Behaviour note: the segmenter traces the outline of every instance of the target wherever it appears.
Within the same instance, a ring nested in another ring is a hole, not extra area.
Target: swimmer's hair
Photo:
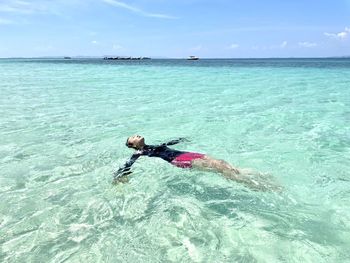
[[[129,138],[127,138],[126,143],[125,145],[129,148],[132,148],[132,144],[131,144],[127,141],[129,141]]]

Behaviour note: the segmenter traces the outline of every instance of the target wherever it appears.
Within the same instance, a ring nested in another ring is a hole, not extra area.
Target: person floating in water
[[[239,169],[222,160],[218,160],[201,153],[180,151],[168,147],[168,146],[177,144],[184,141],[188,141],[184,138],[181,138],[164,143],[156,146],[154,145],[149,145],[145,144],[145,138],[139,135],[135,135],[128,138],[126,142],[126,147],[135,149],[136,151],[127,162],[114,173],[114,182],[122,181],[121,179],[126,175],[131,173],[130,169],[134,162],[141,156],[159,157],[175,166],[182,168],[194,168],[202,170],[217,172],[221,174],[228,179],[230,179],[244,184],[253,189],[266,190],[263,184],[249,176],[252,174],[243,169]]]

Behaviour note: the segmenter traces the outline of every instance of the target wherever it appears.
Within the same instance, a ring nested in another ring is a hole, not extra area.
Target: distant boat
[[[71,59],[71,57],[65,56],[64,59]]]
[[[189,60],[198,60],[199,58],[195,56],[190,56],[186,59]]]

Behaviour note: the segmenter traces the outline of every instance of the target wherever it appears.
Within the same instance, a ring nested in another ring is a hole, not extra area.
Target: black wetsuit
[[[133,164],[138,158],[142,156],[157,157],[161,158],[166,161],[171,163],[175,158],[182,154],[187,153],[183,151],[174,150],[166,146],[170,145],[174,145],[182,141],[183,141],[187,140],[183,138],[178,138],[180,139],[173,140],[169,142],[156,146],[152,145],[145,145],[142,150],[140,150],[136,151],[126,163],[115,172],[114,173],[114,179],[115,179],[121,176],[131,173],[130,169]]]

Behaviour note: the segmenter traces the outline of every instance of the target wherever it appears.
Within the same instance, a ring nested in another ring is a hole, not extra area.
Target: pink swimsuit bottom
[[[176,157],[171,163],[172,164],[178,167],[183,168],[191,168],[192,166],[192,161],[196,159],[200,159],[204,158],[205,155],[203,154],[191,152],[186,152],[188,153],[184,153]]]

